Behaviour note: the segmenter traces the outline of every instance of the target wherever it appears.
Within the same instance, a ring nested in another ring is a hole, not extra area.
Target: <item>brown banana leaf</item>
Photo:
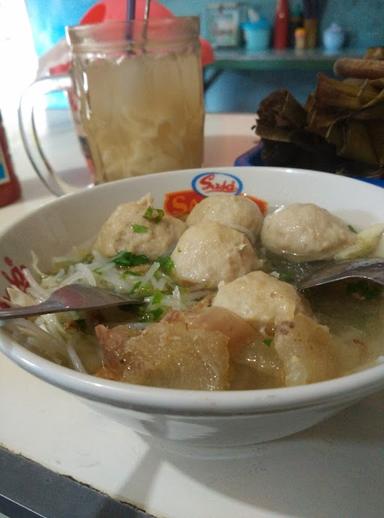
[[[281,142],[291,142],[292,129],[286,128],[282,128],[264,121],[261,117],[257,124],[257,134],[260,138],[264,138],[270,140],[275,140]]]
[[[304,127],[306,120],[306,111],[296,99],[286,90],[279,90],[271,94],[261,102],[258,112],[260,120],[265,120],[277,125],[297,128]]]
[[[379,164],[377,154],[370,137],[369,131],[367,125],[360,121],[354,120],[344,120],[338,122],[331,126],[326,137],[327,141],[335,145],[339,156],[364,162],[373,165]]]
[[[355,113],[353,117],[356,119],[362,120],[383,119],[384,121],[384,101],[375,105],[364,108],[361,110]]]
[[[332,107],[338,110],[357,110],[375,99],[377,95],[377,91],[367,85],[364,87],[354,84],[349,84],[329,78],[323,74],[319,74],[317,87],[314,93],[315,102],[316,106]]]
[[[330,126],[335,123],[335,114],[334,110],[326,108],[319,110],[315,108],[308,113],[308,118],[307,127],[308,131],[312,132],[325,137],[327,133]],[[337,118],[341,118],[340,114]]]
[[[355,174],[382,176],[384,169],[384,78],[374,79],[367,78],[338,80],[319,74],[317,86],[314,92],[309,95],[304,109],[288,91],[282,90],[270,94],[260,105],[257,132],[267,143],[265,154],[276,164],[279,152],[297,164],[310,164],[312,159],[319,168],[335,171],[353,170]],[[369,59],[384,59],[384,49],[369,51]]]

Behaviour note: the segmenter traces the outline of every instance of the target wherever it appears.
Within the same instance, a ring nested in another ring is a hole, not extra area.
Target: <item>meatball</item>
[[[344,222],[324,209],[314,204],[304,204],[296,203],[281,209],[267,216],[264,221],[261,234],[262,242],[266,249],[278,255],[283,256],[292,261],[296,262],[313,261],[333,258],[338,251],[355,242],[356,236]]]
[[[227,284],[220,286],[216,295],[213,301],[213,306],[218,306],[229,310],[241,317],[255,327],[260,329],[264,326],[273,327],[280,322],[285,321],[292,321],[297,312],[307,313],[305,304],[294,287],[287,283],[281,281],[261,271],[249,273]]]
[[[206,221],[206,222],[189,227],[180,238],[171,256],[175,266],[175,275],[179,281],[194,284],[200,284],[209,288],[215,288],[222,281],[228,282],[260,266],[256,253],[247,237],[235,230],[215,222]]]
[[[147,255],[150,259],[154,259],[171,251],[186,227],[185,223],[180,220],[168,215],[151,218],[151,208],[153,208],[153,199],[149,194],[136,201],[119,205],[103,225],[100,230],[93,248],[105,257],[111,257],[124,250],[137,254]],[[152,210],[152,215],[157,213]]]
[[[228,226],[245,233],[252,243],[254,242],[259,234],[262,226],[263,218],[262,214],[258,206],[248,198],[242,195],[230,195],[221,194],[207,197],[194,207],[187,219],[187,225],[193,225],[208,220],[217,222]]]

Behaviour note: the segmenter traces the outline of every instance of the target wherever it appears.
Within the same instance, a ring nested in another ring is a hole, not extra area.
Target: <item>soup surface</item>
[[[206,198],[195,207],[185,221],[170,216],[154,206],[150,194],[138,200],[121,205],[109,216],[88,250],[74,250],[68,256],[55,258],[51,273],[40,272],[36,257],[32,269],[23,271],[30,285],[25,293],[11,286],[8,290],[10,304],[25,306],[45,300],[53,290],[72,282],[103,287],[122,293],[143,295],[145,301],[139,306],[94,312],[72,312],[11,321],[6,326],[15,339],[39,354],[62,365],[105,378],[132,383],[162,387],[203,390],[239,390],[290,386],[311,383],[345,375],[380,360],[384,347],[384,296],[382,288],[366,281],[350,280],[301,293],[294,287],[297,280],[324,261],[334,261],[379,254],[384,225],[375,225],[368,229],[357,230],[324,209],[312,204],[295,204],[275,209],[265,216],[255,202],[245,196],[217,195]]]

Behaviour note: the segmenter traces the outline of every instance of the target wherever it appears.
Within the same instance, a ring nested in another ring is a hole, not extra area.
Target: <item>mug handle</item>
[[[38,96],[54,92],[67,91],[72,88],[72,78],[67,74],[50,76],[39,79],[32,83],[21,96],[18,112],[19,127],[24,148],[34,170],[45,185],[55,196],[60,196],[80,190],[61,179],[51,165],[44,152],[37,132],[35,120],[35,104]]]

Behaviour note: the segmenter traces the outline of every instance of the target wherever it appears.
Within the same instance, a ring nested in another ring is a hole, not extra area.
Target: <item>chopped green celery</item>
[[[164,216],[164,210],[160,209],[157,209],[151,206],[149,206],[146,210],[143,216],[147,220],[155,223],[159,223],[162,219]]]
[[[152,295],[154,291],[153,286],[147,283],[143,284],[142,281],[137,281],[132,288],[131,293],[139,294],[145,296],[150,296]]]
[[[160,263],[160,268],[164,273],[169,274],[171,273],[174,268],[174,263],[171,257],[169,256],[161,256],[156,259],[156,261]]]
[[[131,224],[131,228],[134,233],[148,233],[149,231],[149,227],[142,225],[137,224],[133,224],[132,226]]]
[[[156,290],[152,296],[151,303],[153,305],[157,304],[161,304],[164,298],[164,294],[161,291],[157,290],[157,292]]]
[[[294,281],[295,280],[295,276],[293,272],[289,271],[282,271],[284,272],[279,272],[279,280],[289,283]]]
[[[137,255],[127,251],[122,251],[110,260],[118,266],[129,267],[137,266],[150,263],[150,259],[145,255]]]
[[[153,322],[157,321],[161,319],[165,312],[165,308],[161,307],[152,310],[144,309],[140,311],[139,312],[139,317],[140,321],[145,322]]]

